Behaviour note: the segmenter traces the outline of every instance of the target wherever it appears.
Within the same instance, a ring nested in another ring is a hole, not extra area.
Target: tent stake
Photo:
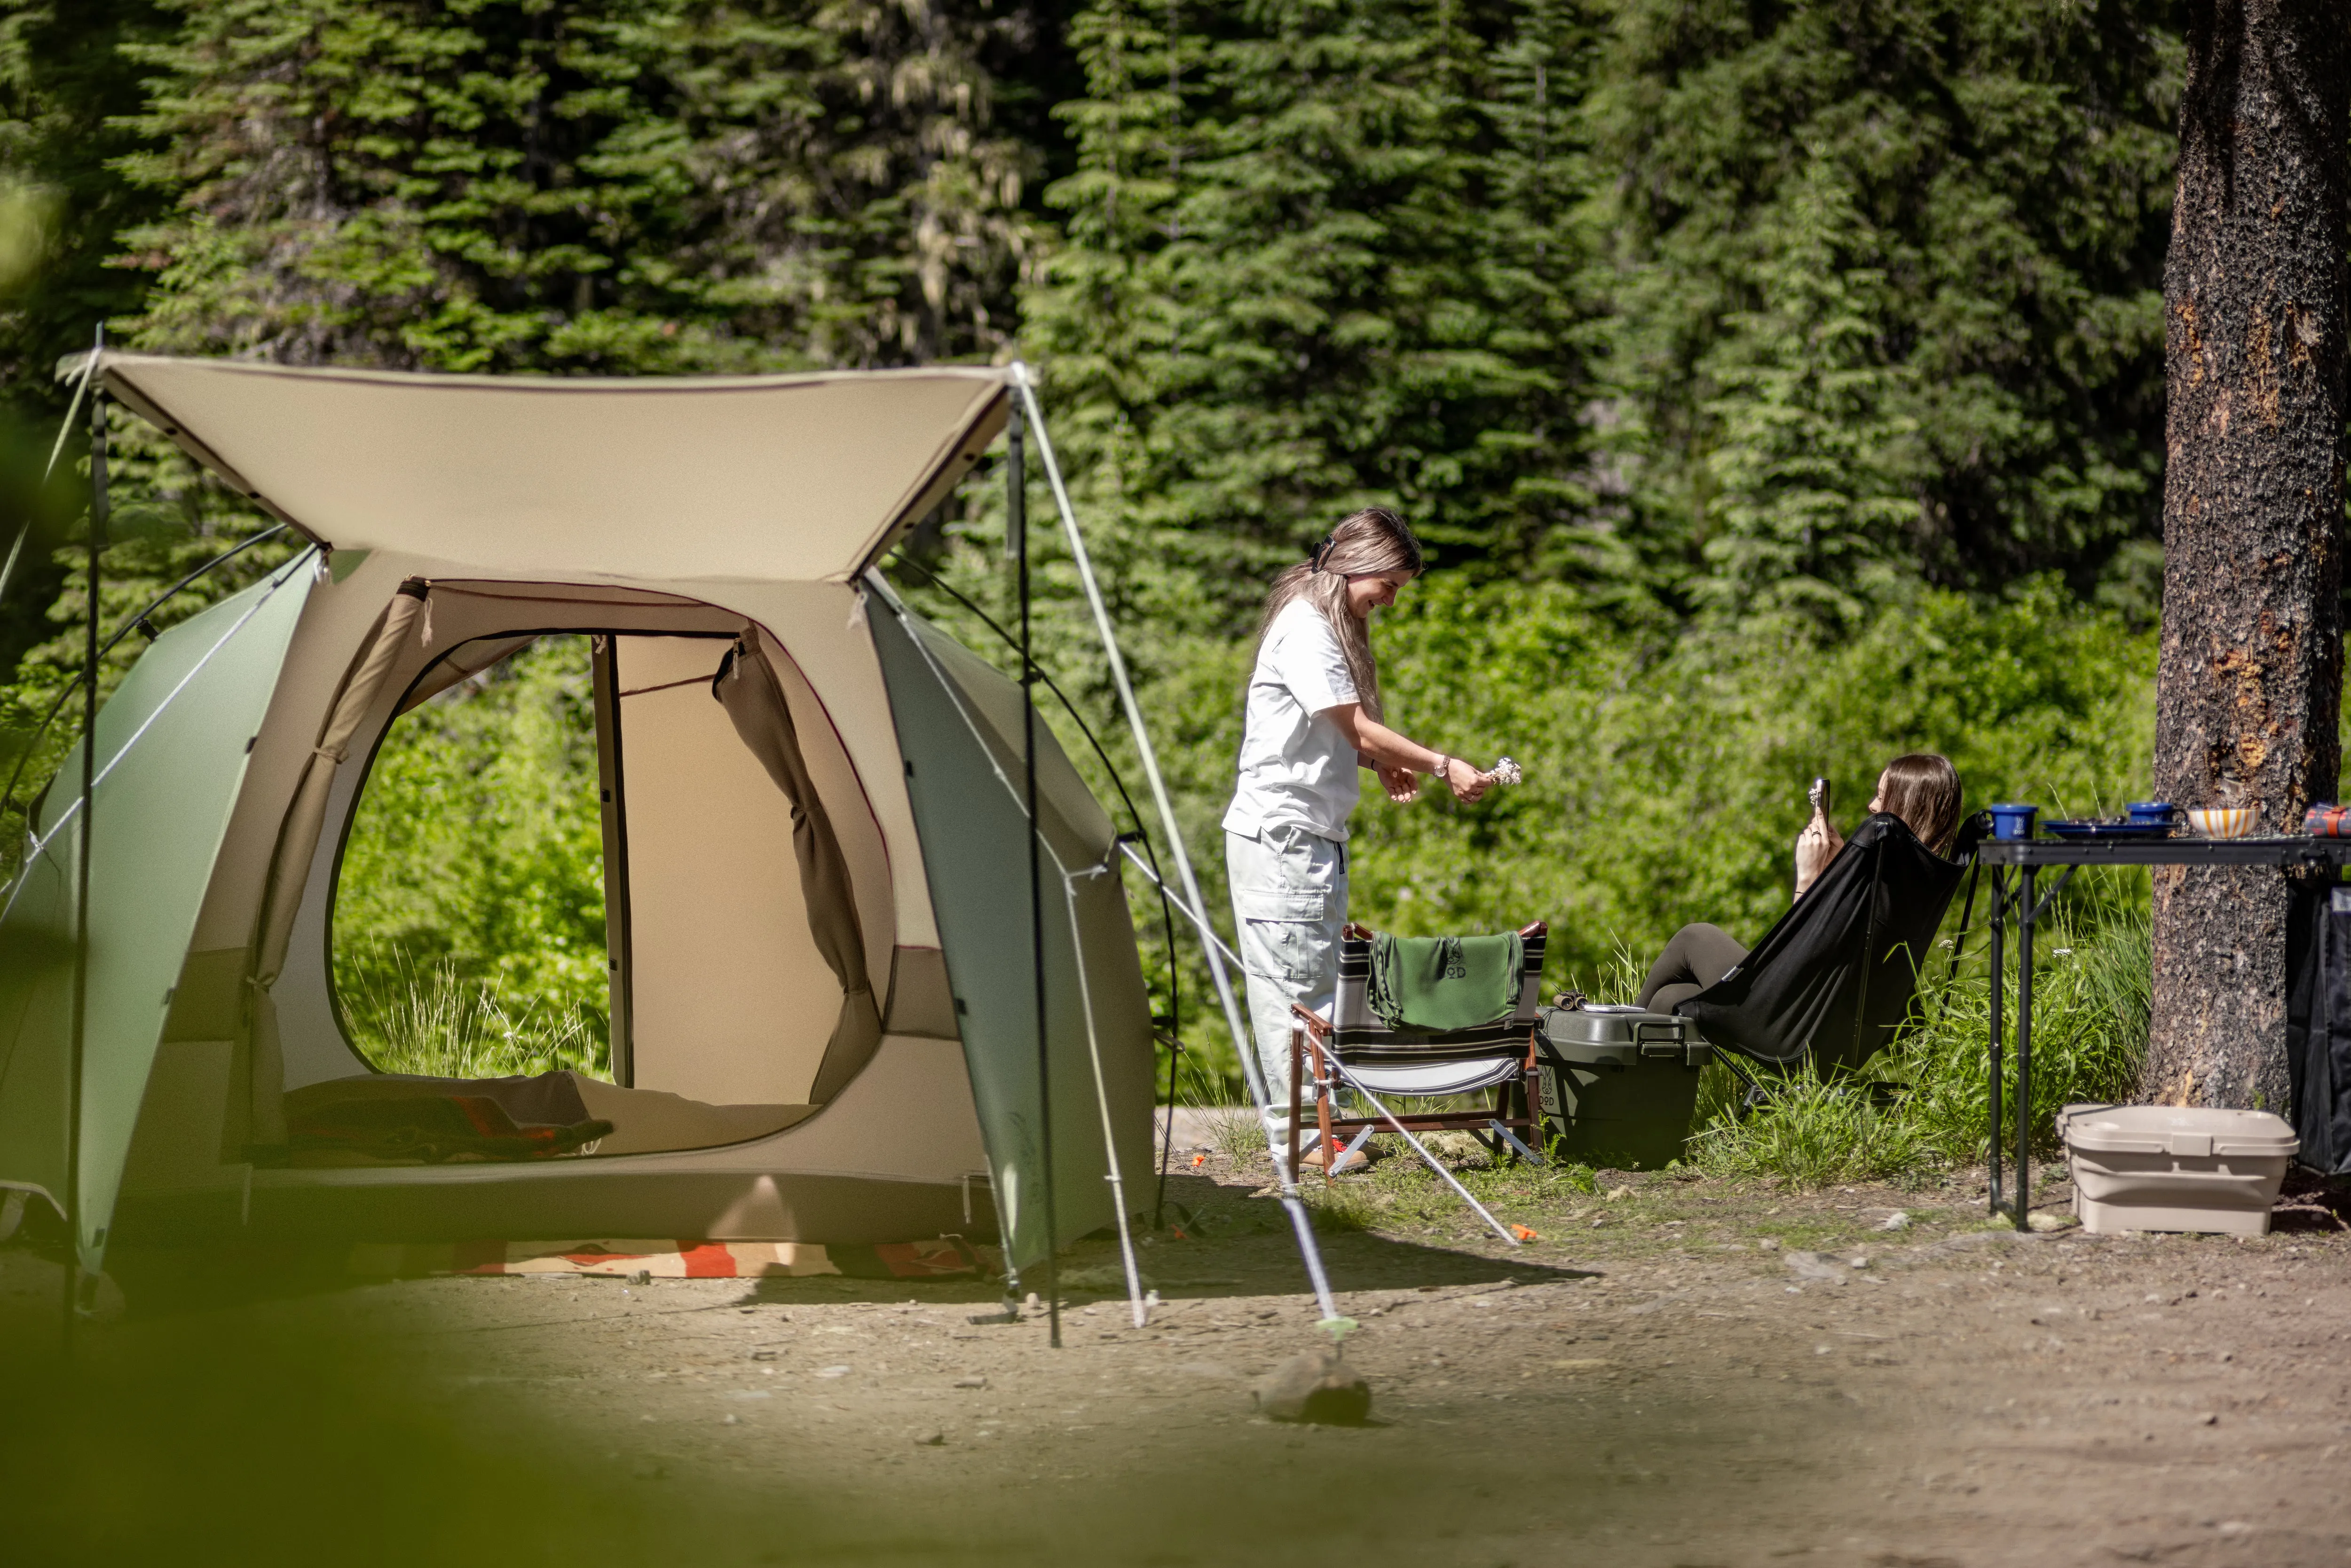
[[[86,539],[85,658],[75,905],[75,961],[68,1098],[67,1167],[64,1181],[68,1235],[63,1281],[62,1342],[68,1365],[73,1353],[80,1293],[84,1221],[80,1164],[90,964],[90,899],[100,621],[101,562],[108,517],[106,397],[102,384],[92,387],[90,411],[90,501]],[[90,377],[104,349],[103,323],[95,330]]]
[[[1183,885],[1182,907],[1202,931],[1212,931],[1189,857],[1062,476],[1059,470],[1027,366],[1017,361],[1010,367],[1031,426],[1062,525],[1124,713]],[[1265,1133],[1285,1209],[1289,1212],[1305,1269],[1325,1323],[1341,1321],[1300,1191],[1275,1143],[1270,1096],[1217,945],[1205,944],[1210,971]]]
[[[1019,615],[1025,801],[1029,832],[1029,923],[1039,1076],[1040,1136],[1045,1230],[1045,1287],[1051,1347],[1061,1347],[1058,1284],[1058,1237],[1046,978],[1042,945],[1041,868],[1038,801],[1030,576],[1026,523],[1023,431],[1019,407],[1013,408],[1008,423],[1007,500],[1007,547],[1014,558]]]

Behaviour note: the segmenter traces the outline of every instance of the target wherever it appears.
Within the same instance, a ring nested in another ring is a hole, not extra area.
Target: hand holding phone
[[[1844,840],[1827,815],[1832,789],[1827,778],[1814,777],[1807,793],[1813,809],[1812,819],[1799,834],[1794,846],[1795,871],[1794,895],[1801,897],[1843,846]]]

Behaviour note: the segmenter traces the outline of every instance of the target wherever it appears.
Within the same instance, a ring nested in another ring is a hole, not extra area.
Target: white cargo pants
[[[1276,1115],[1288,1116],[1292,1002],[1331,1018],[1335,998],[1340,931],[1347,917],[1348,884],[1345,845],[1296,827],[1267,828],[1252,838],[1227,831],[1228,868],[1252,1031]]]

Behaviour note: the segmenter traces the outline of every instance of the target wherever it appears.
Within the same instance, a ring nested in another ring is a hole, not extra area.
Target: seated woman
[[[1885,768],[1868,809],[1870,814],[1888,813],[1899,819],[1922,844],[1938,855],[1949,855],[1960,821],[1961,787],[1955,768],[1947,758],[1934,754],[1908,754],[1896,758]],[[1745,959],[1750,950],[1713,924],[1685,925],[1671,939],[1650,969],[1635,1001],[1644,1009],[1665,1013],[1713,986]],[[1813,819],[1795,841],[1795,896],[1801,899],[1844,846],[1844,839],[1817,804]]]

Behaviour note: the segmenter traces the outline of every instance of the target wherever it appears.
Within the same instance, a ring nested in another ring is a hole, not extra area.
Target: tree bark
[[[2297,831],[2306,805],[2334,794],[2340,763],[2341,588],[2345,426],[2346,104],[2351,102],[2351,27],[2336,0],[2192,0],[2174,224],[2165,277],[2168,459],[2164,507],[2166,556],[2155,768],[2158,796],[2183,806],[2256,806],[2263,831]],[[2276,871],[2159,869],[2155,879],[2153,1017],[2142,1091],[2159,1103],[2286,1110],[2283,986],[2286,882]]]

